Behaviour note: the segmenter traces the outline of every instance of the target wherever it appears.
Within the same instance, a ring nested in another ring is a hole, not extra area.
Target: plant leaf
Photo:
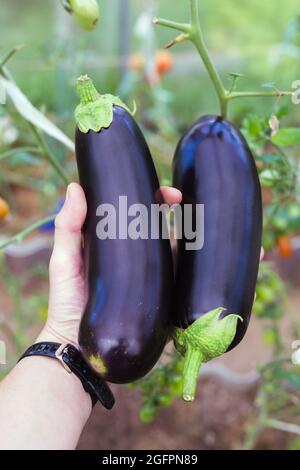
[[[40,129],[53,138],[62,143],[66,147],[72,151],[74,151],[74,143],[43,114],[33,106],[27,98],[17,86],[12,82],[1,77],[0,76],[0,80],[4,85],[6,92],[10,97],[13,103],[19,114],[32,124]]]
[[[300,128],[281,128],[271,139],[272,143],[281,147],[292,146],[300,143]]]

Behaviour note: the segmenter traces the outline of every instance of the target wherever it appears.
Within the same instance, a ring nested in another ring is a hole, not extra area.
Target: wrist
[[[37,377],[37,381],[43,389],[45,386],[45,391],[49,396],[49,400],[56,404],[63,412],[71,417],[83,427],[89,417],[92,410],[92,403],[91,396],[84,389],[80,380],[74,373],[70,373],[61,365],[59,361],[49,357],[42,356],[24,357],[17,365],[16,368],[22,368],[31,372],[37,371],[33,374]]]
[[[114,396],[108,385],[105,382],[98,374],[96,374],[85,360],[81,353],[77,348],[70,344],[61,343],[50,341],[44,341],[35,343],[27,349],[21,357],[19,362],[28,357],[46,357],[53,360],[59,361],[61,366],[70,374],[73,373],[80,381],[84,390],[90,395],[93,406],[99,401],[106,409],[110,410],[113,408],[115,401]]]
[[[74,346],[74,347],[78,349],[78,342],[74,335],[66,335],[61,332],[58,331],[52,327],[50,323],[47,322],[37,338],[35,342],[37,343],[42,342],[53,342],[63,344],[70,344]]]
[[[82,407],[81,411],[83,414],[83,419],[88,418],[92,410],[92,400],[90,394],[85,391],[78,377],[74,373],[70,373],[65,370],[59,362],[48,357],[43,357],[28,358],[30,359],[45,361],[45,366],[50,367],[56,367],[59,373],[64,376],[64,381],[72,382],[75,393],[75,399],[73,404],[76,409],[77,402]],[[58,333],[52,328],[50,324],[46,323],[36,340],[35,343],[49,342],[63,344],[71,344],[78,350],[78,343]],[[68,394],[62,394],[62,401],[66,400],[69,407],[69,403]]]

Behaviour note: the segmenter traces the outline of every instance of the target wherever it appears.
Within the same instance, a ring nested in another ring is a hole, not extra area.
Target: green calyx
[[[91,31],[95,29],[99,21],[100,14],[99,10],[99,6],[97,0],[68,0],[69,8],[68,10],[74,17],[79,26],[88,31]]]
[[[244,321],[240,316],[232,314],[221,319],[220,316],[226,309],[222,308],[218,308],[209,312],[201,317],[186,329],[175,328],[173,332],[173,339],[176,348],[184,358],[183,383],[183,399],[186,401],[194,401],[201,364],[209,361],[225,353],[234,339],[237,328],[238,320]]]
[[[135,105],[132,112],[121,100],[121,99],[110,94],[100,95],[96,89],[91,79],[86,75],[85,75],[78,78],[77,83],[77,90],[80,98],[80,102],[75,111],[75,118],[77,125],[81,132],[87,133],[91,130],[98,133],[103,128],[109,128],[113,119],[113,107],[116,106],[122,107],[132,115],[134,115],[136,110]]]

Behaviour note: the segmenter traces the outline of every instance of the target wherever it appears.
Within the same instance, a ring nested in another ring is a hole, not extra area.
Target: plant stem
[[[252,425],[247,431],[244,443],[243,448],[244,451],[253,450],[258,439],[260,435],[263,431],[264,430],[263,426],[256,424],[257,425]]]
[[[185,401],[194,401],[199,375],[199,371],[203,360],[202,352],[198,349],[188,346],[186,353],[184,357],[183,382],[183,392],[182,396]]]
[[[253,425],[249,429],[246,435],[243,450],[253,450],[258,439],[260,435],[265,429],[265,423],[267,422],[268,410],[268,403],[266,395],[262,387],[261,387],[258,392],[255,400],[257,405],[259,408],[259,413],[255,420]]]
[[[225,100],[226,90],[223,84],[218,72],[215,67],[209,55],[204,39],[200,22],[199,7],[198,0],[190,0],[190,6],[191,24],[192,30],[191,35],[191,39],[198,51],[210,77],[213,83],[220,102],[221,110],[224,105],[221,103]]]
[[[0,250],[2,250],[8,246],[12,244],[17,243],[21,241],[27,236],[44,225],[55,220],[55,215],[52,215],[38,221],[33,224],[24,230],[15,235],[7,240],[1,244],[0,245]]]
[[[14,155],[19,153],[26,152],[38,155],[40,154],[40,149],[37,147],[21,147],[17,148],[14,148],[7,151],[2,154],[0,154],[0,161],[1,161]]]
[[[226,90],[223,85],[222,81],[210,57],[206,46],[204,40],[200,23],[199,14],[198,0],[190,0],[190,15],[191,17],[190,24],[186,24],[178,23],[164,19],[155,19],[154,23],[167,27],[181,31],[188,34],[186,39],[190,39],[194,44],[199,53],[200,56],[209,75],[216,91],[218,98],[222,116],[226,117],[227,113],[227,107]]]
[[[45,157],[55,170],[64,182],[64,183],[68,185],[69,183],[68,177],[65,172],[64,170],[57,160],[48,147],[46,142],[43,136],[35,126],[30,123],[29,124],[40,146],[42,151],[42,155]]]
[[[262,97],[270,97],[270,98],[274,97],[293,96],[294,92],[285,91],[287,92],[273,91],[268,92],[264,91],[258,92],[253,91],[255,92],[235,92],[228,94],[226,98],[227,100],[231,100],[239,98],[243,98]]]
[[[260,374],[261,374],[267,370],[275,366],[286,363],[290,363],[291,359],[291,356],[289,355],[285,356],[282,356],[272,359],[264,364],[259,369]]]
[[[211,60],[202,36],[201,29],[198,29],[192,40],[200,55],[208,73],[216,91],[219,102],[221,114],[223,117],[227,117],[227,106],[226,91],[223,85],[220,77]]]
[[[11,58],[14,54],[24,47],[24,45],[17,45],[1,60],[0,65],[0,69],[2,69],[5,65]]]
[[[73,10],[69,2],[67,1],[69,0],[60,0],[60,2],[62,6],[68,13],[72,13],[73,11]]]
[[[199,9],[199,0],[190,0],[190,24],[180,23],[165,19],[157,18],[154,19],[154,23],[166,27],[184,32],[186,36],[185,40],[190,40],[196,48],[200,56],[213,84],[218,98],[221,115],[227,118],[228,106],[229,101],[239,98],[258,97],[274,97],[293,96],[294,92],[282,92],[278,91],[264,92],[234,92],[235,81],[230,91],[226,89],[218,72],[209,55],[204,39],[200,22]],[[172,45],[177,43],[176,40],[169,43]]]
[[[290,433],[295,434],[300,436],[300,426],[292,423],[288,423],[274,419],[270,419],[266,422],[266,426],[268,426],[281,431]]]
[[[153,21],[154,24],[159,24],[157,25],[168,27],[168,28],[177,30],[182,32],[188,34],[191,32],[191,25],[187,23],[183,23],[175,22],[173,21],[160,18],[154,18]]]
[[[94,85],[92,80],[86,75],[85,76],[81,76],[77,81],[77,90],[82,104],[86,104],[93,103],[99,99],[99,94],[96,89]]]

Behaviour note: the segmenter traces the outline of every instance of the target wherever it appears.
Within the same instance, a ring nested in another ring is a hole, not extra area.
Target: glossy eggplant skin
[[[151,204],[157,203],[160,196],[158,179],[148,147],[141,131],[132,117],[125,109],[114,105],[113,121],[108,129],[103,129],[97,133],[90,131],[86,134],[76,129],[76,151],[80,180],[87,199],[88,213],[84,228],[84,253],[88,285],[88,303],[80,326],[79,343],[83,355],[91,364],[91,357],[100,358],[100,368],[96,369],[107,380],[114,383],[129,383],[146,375],[153,367],[159,358],[169,335],[171,322],[170,311],[174,280],[170,243],[168,239],[118,239],[113,239],[99,240],[96,234],[96,226],[100,219],[96,214],[97,207],[101,204],[112,204],[115,208],[118,221],[119,196],[127,196],[128,207],[132,204],[143,204],[149,209]]]
[[[235,347],[245,335],[249,322],[254,299],[260,257],[262,233],[262,204],[261,189],[255,162],[248,145],[241,133],[232,123],[218,116],[205,116],[194,125],[181,140],[177,148],[173,164],[174,186],[183,192],[183,204],[204,204],[204,244],[202,249],[197,251],[187,251],[184,238],[179,242],[174,304],[174,325],[185,329],[204,314],[219,307],[228,309],[221,315],[236,314],[243,318],[243,322],[239,321],[235,337],[229,349]]]

